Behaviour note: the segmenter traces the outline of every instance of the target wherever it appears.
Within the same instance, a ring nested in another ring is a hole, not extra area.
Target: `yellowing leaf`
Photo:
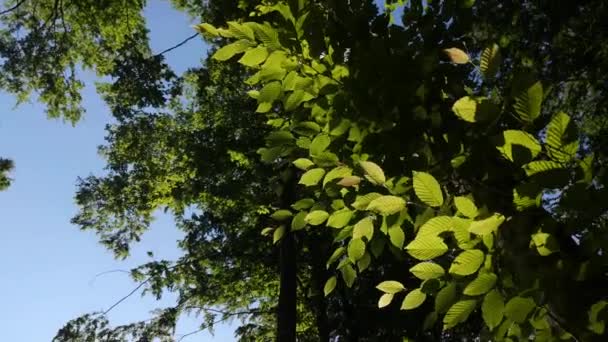
[[[413,290],[407,294],[402,303],[401,310],[411,310],[416,308],[423,304],[426,298],[426,294],[419,289],[415,289]]]
[[[299,179],[299,184],[302,184],[306,186],[313,186],[318,184],[321,179],[322,179],[326,171],[322,168],[316,168],[310,170],[303,174],[300,180]]]
[[[355,176],[347,176],[343,178],[337,183],[339,186],[350,187],[358,185],[361,181],[361,177]]]
[[[470,59],[467,53],[466,53],[462,50],[458,48],[449,48],[443,50],[444,52],[453,63],[458,64],[464,64],[469,63]]]
[[[378,302],[378,308],[382,308],[385,307],[391,303],[393,299],[394,295],[395,294],[388,293],[384,293],[380,298]]]
[[[405,290],[405,288],[400,282],[396,281],[392,281],[388,280],[390,281],[384,281],[377,285],[376,288],[381,291],[385,293],[393,294],[401,292]]]
[[[348,167],[344,166],[338,166],[328,172],[325,177],[323,181],[323,186],[335,179],[341,178],[352,175],[352,171],[353,170]]]
[[[448,251],[448,247],[440,237],[432,236],[426,236],[421,238],[417,238],[409,243],[405,248],[408,253],[413,257],[419,260],[429,260],[437,257],[442,255]]]
[[[408,270],[418,278],[422,280],[434,279],[442,277],[445,273],[444,269],[439,265],[435,263],[431,262],[420,262]]]
[[[418,198],[424,203],[432,207],[440,207],[443,203],[443,195],[439,184],[435,178],[431,175],[427,173],[423,172],[413,172],[413,182],[414,190]]]
[[[330,137],[326,134],[318,134],[312,141],[310,145],[310,155],[313,156],[319,155],[326,150],[329,145],[330,145],[331,141]]]
[[[360,164],[364,171],[368,180],[374,184],[381,185],[385,183],[386,179],[383,170],[376,164],[372,162],[368,161],[361,161]]]
[[[469,218],[475,218],[478,214],[478,209],[474,202],[468,198],[463,196],[459,196],[454,198],[454,203],[458,211],[465,216]]]
[[[315,210],[311,212],[305,217],[305,221],[309,224],[314,226],[322,224],[329,216],[329,215],[326,211],[322,210]]]
[[[483,251],[474,249],[461,252],[454,260],[451,265],[449,272],[451,274],[459,275],[463,276],[470,275],[476,272],[482,264],[484,260],[485,255]]]
[[[406,203],[404,199],[400,197],[394,196],[385,196],[379,197],[371,201],[367,207],[367,210],[376,212],[384,216],[392,215],[399,212],[405,208]]]

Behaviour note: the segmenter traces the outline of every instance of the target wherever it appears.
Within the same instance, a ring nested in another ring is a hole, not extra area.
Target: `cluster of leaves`
[[[11,160],[7,159],[0,158],[0,191],[4,190],[10,186],[11,180],[8,175],[8,174],[13,168],[13,163]]]
[[[543,198],[555,196],[563,207],[578,209],[567,201],[581,192],[605,192],[602,185],[594,182],[593,154],[579,152],[580,139],[576,127],[567,114],[560,112],[551,115],[547,127],[540,126],[545,86],[527,73],[516,73],[510,79],[507,94],[492,86],[492,81],[502,61],[499,46],[494,43],[482,51],[478,69],[481,86],[455,101],[449,90],[423,88],[421,92],[441,92],[441,100],[430,105],[439,123],[419,136],[416,152],[443,167],[432,176],[433,167],[423,168],[404,162],[394,177],[387,179],[381,167],[370,160],[390,160],[392,152],[404,160],[403,150],[395,149],[376,153],[368,147],[370,135],[394,135],[402,117],[379,116],[374,119],[348,115],[357,93],[350,88],[349,79],[353,73],[346,62],[347,57],[337,55],[331,39],[325,39],[321,54],[311,53],[309,40],[320,37],[306,37],[309,9],[302,1],[296,11],[286,3],[258,6],[259,14],[278,12],[281,18],[261,24],[256,22],[228,22],[227,30],[202,23],[198,28],[204,34],[233,40],[212,55],[218,61],[234,60],[256,71],[246,83],[259,86],[248,94],[258,102],[257,113],[265,113],[273,132],[268,133],[266,146],[258,151],[265,162],[280,163],[287,160],[303,172],[298,183],[304,186],[290,209],[280,208],[269,215],[278,225],[261,231],[277,243],[287,234],[308,234],[323,227],[333,230],[335,250],[326,264],[337,272],[325,284],[325,295],[331,295],[341,277],[343,286],[352,287],[360,275],[389,251],[399,258],[405,253],[420,262],[410,267],[410,273],[423,282],[413,290],[394,280],[382,281],[377,288],[384,293],[377,304],[381,308],[389,305],[398,293],[408,291],[401,305],[401,310],[414,310],[432,297],[435,303],[425,320],[425,328],[432,328],[441,315],[444,331],[464,322],[479,307],[488,330],[498,340],[532,336],[537,340],[566,339],[603,332],[597,313],[604,307],[603,294],[597,291],[586,300],[564,298],[561,285],[555,286],[556,279],[575,287],[588,279],[588,265],[599,263],[598,273],[604,267],[601,247],[592,251],[584,262],[573,261],[572,254],[581,252],[563,240],[588,232],[592,227],[572,227],[542,206]],[[581,305],[590,311],[588,324],[574,326],[575,321],[562,317]],[[443,50],[451,62],[457,65],[471,62],[468,54],[457,48]],[[449,126],[440,121],[451,114],[464,122]],[[488,190],[496,191],[495,199],[488,199]],[[492,187],[497,180],[503,183],[501,187]],[[415,110],[427,112],[421,105]]]
[[[172,340],[177,319],[185,313],[202,314],[201,329],[234,317],[245,320],[236,332],[242,341],[270,341],[275,333],[281,247],[293,240],[297,286],[297,340],[392,340],[410,337],[420,340],[459,339],[481,336],[482,340],[552,339],[591,340],[605,336],[607,244],[606,102],[605,33],[600,24],[608,8],[601,0],[554,4],[549,1],[386,1],[383,14],[372,0],[330,1],[217,1],[173,0],[174,5],[205,22],[197,27],[212,46],[213,58],[179,78],[149,49],[142,15],[143,1],[16,1],[2,14],[0,87],[24,98],[37,91],[50,116],[76,121],[82,112],[76,68],[81,65],[113,80],[98,87],[117,121],[108,128],[107,145],[100,150],[108,162],[107,175],[81,179],[77,199],[81,209],[73,222],[98,234],[102,243],[122,258],[147,229],[157,208],[170,211],[185,237],[179,242],[185,256],[175,261],[153,261],[131,271],[146,293],[159,297],[167,290],[178,293],[177,305],[161,310],[149,321],[111,328],[105,314],[86,315],[67,323],[55,340]],[[402,27],[392,24],[397,8],[403,8]]]

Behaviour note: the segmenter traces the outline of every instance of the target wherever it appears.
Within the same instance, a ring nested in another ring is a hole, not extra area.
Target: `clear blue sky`
[[[125,273],[112,273],[92,280],[96,274],[113,269],[128,269],[149,260],[145,251],[152,250],[157,258],[175,259],[180,253],[175,246],[180,235],[168,217],[159,216],[151,230],[134,250],[132,257],[125,261],[117,261],[99,244],[93,233],[80,231],[68,222],[77,210],[73,200],[76,177],[101,172],[105,162],[97,155],[97,146],[103,143],[104,126],[110,119],[107,108],[97,95],[91,84],[94,79],[91,75],[84,75],[89,85],[83,93],[87,115],[76,127],[54,120],[47,120],[41,106],[34,102],[14,108],[14,99],[9,95],[0,93],[0,156],[11,158],[16,162],[16,170],[11,174],[15,181],[7,191],[0,193],[0,213],[2,234],[0,238],[0,257],[2,268],[0,275],[0,341],[23,342],[48,342],[66,321],[87,312],[104,310],[136,286]],[[171,8],[165,0],[150,0],[146,13],[154,51],[160,51],[175,44],[193,33],[187,17]],[[117,324],[148,318],[150,310],[163,305],[151,299],[133,296],[110,313],[111,322]],[[197,39],[167,55],[169,62],[178,71],[200,64],[200,59],[206,54],[202,39]],[[206,333],[191,336],[183,341],[234,341],[233,330],[229,325],[218,328],[213,337]],[[196,319],[185,319],[178,328],[178,335],[196,330]]]

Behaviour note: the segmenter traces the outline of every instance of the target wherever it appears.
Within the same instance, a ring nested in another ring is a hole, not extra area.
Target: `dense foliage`
[[[606,90],[605,3],[599,0],[555,4],[551,1],[387,1],[382,12],[373,1],[173,1],[176,6],[203,21],[196,28],[213,48],[212,56],[199,68],[178,77],[163,62],[162,55],[150,54],[139,1],[124,9],[120,1],[90,2],[98,17],[67,8],[51,32],[43,20],[57,1],[20,2],[4,21],[9,30],[3,33],[3,78],[0,85],[21,95],[37,89],[49,103],[49,115],[78,119],[78,81],[63,72],[80,63],[114,79],[100,88],[117,121],[108,127],[107,145],[100,149],[108,164],[106,175],[82,178],[76,199],[81,209],[73,222],[98,234],[102,243],[121,257],[128,257],[129,247],[146,231],[157,209],[169,211],[186,237],[179,243],[185,254],[179,260],[151,262],[131,271],[147,292],[160,297],[165,289],[179,294],[176,306],[160,310],[151,320],[118,327],[110,326],[104,313],[85,315],[65,324],[55,341],[174,340],[175,321],[184,313],[201,313],[201,330],[234,316],[244,320],[237,333],[241,341],[294,340],[327,341],[462,340],[479,336],[481,340],[604,340],[607,309],[607,255]],[[25,72],[14,66],[30,65],[18,52],[31,51],[49,68]],[[43,8],[37,17],[20,3]],[[16,32],[24,26],[30,40],[21,41]],[[54,50],[45,55],[40,45],[48,40]],[[117,26],[115,11],[128,16]],[[401,21],[395,19],[396,8],[404,8]],[[55,81],[40,84],[39,74]],[[50,63],[59,55],[63,64]]]

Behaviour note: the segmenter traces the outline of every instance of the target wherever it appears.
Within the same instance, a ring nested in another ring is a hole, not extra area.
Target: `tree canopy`
[[[151,55],[141,11],[145,2],[93,1],[76,5],[55,1],[18,1],[3,15],[1,87],[22,96],[38,91],[51,116],[77,120],[81,114],[78,92],[82,85],[73,72],[77,67],[90,68],[112,80],[98,87],[117,121],[107,128],[107,144],[99,148],[108,163],[104,175],[81,178],[76,199],[80,209],[72,222],[99,235],[100,242],[122,259],[146,231],[158,208],[170,212],[185,236],[178,246],[185,252],[179,260],[156,260],[132,270],[132,276],[149,293],[159,298],[166,290],[179,294],[175,306],[161,309],[151,320],[113,327],[104,312],[88,314],[66,323],[54,341],[128,341],[175,340],[175,323],[183,313],[200,313],[202,330],[232,317],[243,320],[236,333],[241,341],[320,341],[483,340],[590,341],[606,338],[607,294],[608,198],[606,164],[606,23],[607,5],[601,0],[557,4],[552,1],[388,1],[382,5],[370,0],[332,1],[173,1],[175,6],[203,22],[195,28],[213,48],[202,66],[176,76],[160,55]],[[404,8],[399,26],[395,20],[396,8]]]

